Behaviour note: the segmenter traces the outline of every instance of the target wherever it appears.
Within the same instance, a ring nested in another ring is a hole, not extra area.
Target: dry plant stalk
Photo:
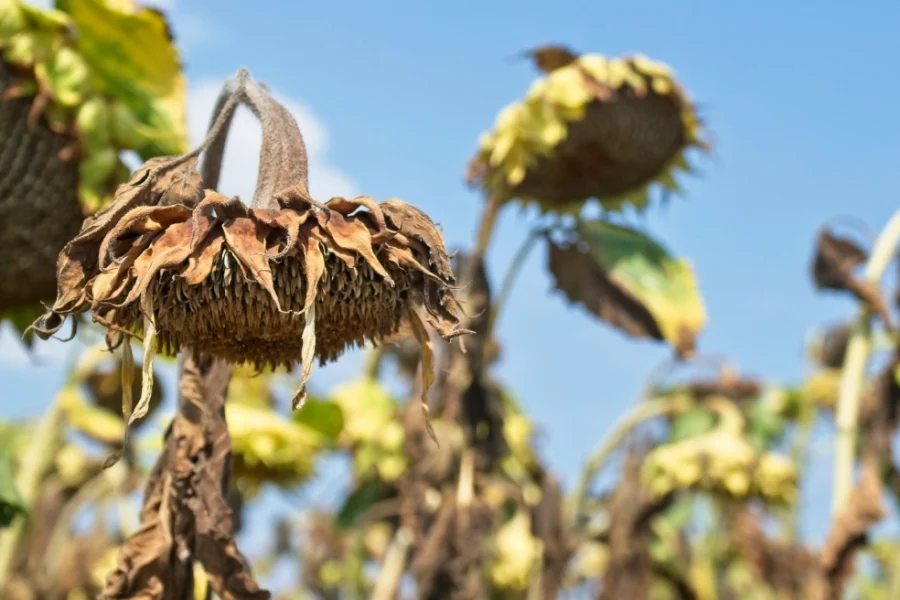
[[[231,462],[231,443],[224,417],[224,402],[231,374],[229,366],[221,360],[189,358],[184,362],[180,386],[180,409],[167,433],[164,449],[153,468],[146,488],[140,527],[121,547],[115,570],[107,576],[103,598],[131,598],[161,600],[188,598],[193,596],[193,563],[198,561],[205,570],[212,591],[225,600],[270,598],[270,593],[260,590],[235,542],[232,512],[226,500]]]

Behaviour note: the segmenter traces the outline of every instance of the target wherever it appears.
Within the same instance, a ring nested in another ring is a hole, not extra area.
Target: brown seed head
[[[59,304],[38,323],[37,332],[45,337],[56,331],[66,315],[89,309],[97,321],[139,333],[143,326],[142,302],[150,298],[160,348],[173,354],[185,347],[235,362],[266,366],[293,365],[300,362],[305,314],[315,306],[316,355],[322,363],[336,359],[346,348],[395,333],[409,304],[423,305],[430,324],[444,336],[452,336],[457,325],[456,306],[451,290],[455,283],[443,244],[429,219],[412,207],[396,199],[378,205],[370,198],[335,198],[325,204],[326,210],[294,208],[247,210],[244,216],[221,216],[215,208],[230,204],[230,199],[208,189],[193,210],[182,204],[138,207],[126,212],[103,238],[93,238],[93,253],[87,252],[86,244],[71,244],[61,259],[60,298],[84,298],[83,302]],[[132,187],[123,187],[116,202],[128,202],[135,193]],[[67,271],[78,271],[79,277],[64,278]]]

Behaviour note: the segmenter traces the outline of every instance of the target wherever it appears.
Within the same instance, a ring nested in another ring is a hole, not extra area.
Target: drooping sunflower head
[[[601,55],[589,54],[554,64],[547,74],[534,82],[523,100],[509,105],[499,113],[493,130],[483,135],[478,152],[469,165],[468,181],[478,185],[489,195],[503,201],[515,199],[536,204],[544,211],[566,212],[579,210],[587,199],[597,198],[606,210],[620,210],[626,203],[642,210],[649,202],[649,187],[656,182],[668,191],[679,191],[673,175],[679,170],[689,170],[685,153],[691,148],[708,149],[695,109],[668,66],[638,55],[608,59]]]
[[[304,386],[315,358],[322,363],[336,359],[346,348],[380,339],[396,331],[404,318],[414,320],[422,332],[426,322],[447,339],[460,333],[453,289],[455,281],[442,239],[427,215],[396,198],[379,203],[366,196],[316,201],[307,192],[305,150],[295,120],[245,75],[222,108],[218,123],[228,123],[238,102],[248,102],[262,115],[264,138],[257,194],[250,208],[211,189],[215,184],[195,169],[197,153],[221,149],[221,131],[214,125],[207,142],[188,156],[151,159],[117,190],[115,202],[85,222],[80,233],[60,253],[57,269],[58,295],[54,307],[35,323],[35,332],[46,338],[58,330],[67,316],[90,311],[94,320],[108,327],[113,345],[122,335],[138,334],[171,354],[184,349],[236,363],[250,363],[259,367],[303,364]]]

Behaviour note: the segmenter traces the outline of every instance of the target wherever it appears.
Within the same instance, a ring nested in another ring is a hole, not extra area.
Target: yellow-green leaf
[[[33,27],[44,29],[60,29],[64,28],[69,24],[69,20],[66,14],[62,11],[53,8],[45,9],[29,5],[28,3],[20,2],[16,0],[11,3],[18,5],[26,22]]]
[[[550,269],[556,280],[556,285],[573,302],[580,303],[597,316],[634,337],[647,337],[668,341],[680,355],[688,355],[693,352],[696,337],[706,323],[706,312],[692,269],[687,261],[671,256],[665,248],[639,231],[598,220],[580,223],[576,232],[579,241],[566,245],[550,244]]]
[[[5,0],[4,2],[0,2],[0,40],[7,40],[15,34],[23,30],[26,26],[24,12],[18,2]],[[0,47],[4,44],[0,41]]]
[[[90,71],[86,62],[76,51],[68,47],[62,47],[43,63],[38,64],[35,71],[36,76],[46,87],[60,104],[71,107],[78,105],[83,99],[90,87]]]
[[[334,403],[309,397],[302,408],[293,413],[294,421],[307,427],[317,432],[327,439],[335,440],[342,430],[344,425],[344,420],[341,407]]]
[[[147,9],[126,10],[125,6],[115,7],[98,0],[59,0],[60,7],[69,14],[78,31],[77,48],[91,67],[94,85],[101,91],[124,103],[148,130],[150,140],[137,150],[145,159],[154,154],[179,154],[187,149],[185,116],[184,112],[185,84],[177,51],[170,36],[167,22],[160,12]]]

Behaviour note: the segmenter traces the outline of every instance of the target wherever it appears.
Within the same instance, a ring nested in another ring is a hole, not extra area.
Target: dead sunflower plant
[[[256,368],[303,365],[301,383],[292,404],[301,407],[314,360],[323,364],[337,358],[346,348],[391,336],[407,321],[423,346],[423,411],[428,412],[424,399],[432,378],[428,324],[447,340],[462,334],[454,293],[455,280],[442,239],[425,213],[395,198],[379,204],[367,196],[316,201],[309,195],[307,157],[301,132],[291,115],[243,68],[226,84],[216,106],[206,140],[184,156],[151,158],[117,189],[114,203],[85,220],[79,234],[64,247],[57,260],[57,302],[32,326],[44,340],[59,331],[66,319],[86,313],[107,328],[107,346],[122,353],[124,366],[133,364],[129,338],[142,338],[144,347],[143,386],[135,409],[128,397],[122,405],[130,424],[146,412],[152,390],[152,363],[155,350],[171,354],[186,350],[180,408],[146,492],[144,528],[121,550],[117,572],[108,582],[107,593],[115,595],[154,588],[148,581],[174,581],[172,573],[135,575],[147,566],[146,551],[161,558],[191,543],[216,592],[224,598],[253,594],[254,585],[239,577],[213,578],[227,564],[209,554],[200,528],[218,520],[197,514],[186,488],[193,485],[198,496],[211,488],[201,489],[198,459],[220,463],[225,455],[200,456],[210,448],[219,448],[224,421],[222,385],[230,375],[218,365],[252,363]],[[239,104],[246,104],[261,122],[263,137],[257,186],[251,206],[216,192],[228,128]],[[229,518],[217,541],[231,559],[236,557]],[[151,531],[180,531],[180,535],[157,544],[134,540]],[[230,470],[213,465],[211,472],[221,474],[224,492]],[[178,497],[192,519],[177,519]],[[197,531],[184,533],[184,522],[195,522]],[[186,438],[192,464],[183,463]]]

